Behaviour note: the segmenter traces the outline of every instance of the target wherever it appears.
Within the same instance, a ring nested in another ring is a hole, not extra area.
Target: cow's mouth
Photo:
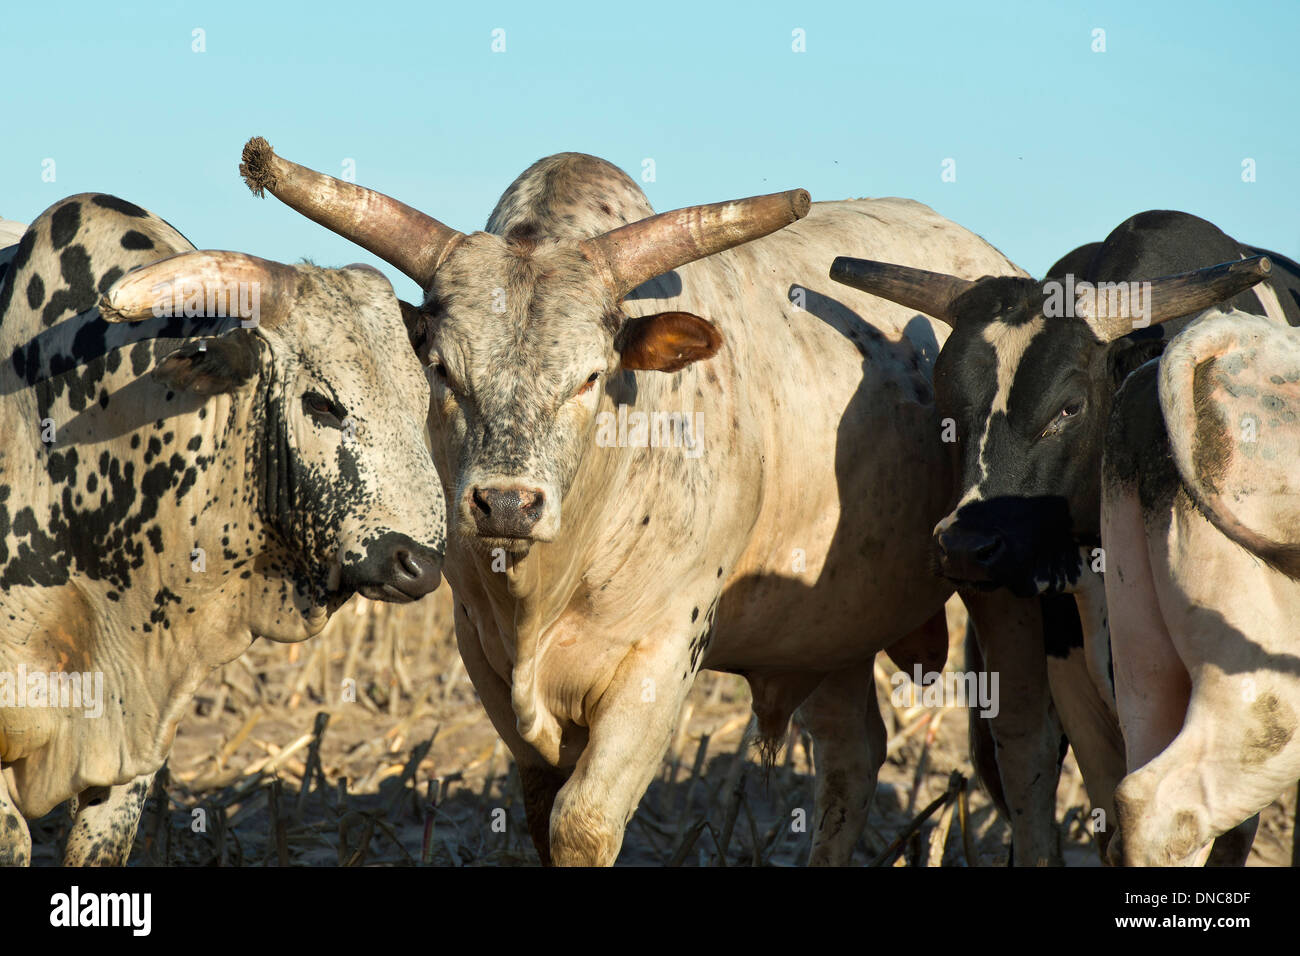
[[[964,575],[959,573],[952,573],[940,566],[939,575],[961,593],[988,593],[1003,589],[1020,598],[1029,598],[1052,594],[1068,593],[1078,576],[1078,572],[1070,573],[1062,560],[1034,566],[1020,566],[997,569],[987,574]]]
[[[509,537],[472,535],[471,539],[478,550],[490,556],[494,556],[494,552],[503,551],[513,556],[520,557],[526,555],[536,540],[531,537]]]
[[[1007,586],[1002,582],[989,580],[971,580],[947,575],[943,575],[944,579],[960,592],[979,593],[987,593],[995,591]]]
[[[418,598],[404,592],[390,584],[365,584],[358,587],[356,592],[371,600],[403,604],[412,602]]]

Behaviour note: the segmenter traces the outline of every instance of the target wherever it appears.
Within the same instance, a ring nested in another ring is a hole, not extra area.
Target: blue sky
[[[1144,208],[1177,208],[1202,215],[1241,240],[1300,258],[1299,3],[1110,3],[814,2],[702,3],[255,3],[8,4],[0,38],[5,74],[0,159],[0,216],[27,221],[64,195],[90,190],[113,192],[166,217],[200,247],[237,249],[288,262],[307,257],[327,265],[374,259],[270,199],[253,200],[236,173],[240,148],[249,135],[265,135],[283,156],[339,175],[352,159],[357,181],[390,193],[462,230],[481,228],[500,193],[532,160],[562,150],[592,151],[640,177],[644,159],[654,160],[655,181],[642,183],[656,210],[802,186],[816,199],[897,195],[918,199],[985,237],[1033,274]],[[401,294],[413,296],[415,285],[386,267]],[[944,159],[955,159],[956,182],[941,181]],[[504,30],[505,52],[492,52],[495,29]],[[1254,160],[1255,182],[1242,182],[1245,159]],[[55,182],[41,180],[46,159],[54,159]],[[804,30],[806,52],[794,52],[794,30]],[[1105,52],[1093,52],[1096,29],[1105,30]],[[193,52],[195,29],[202,29],[206,52]]]

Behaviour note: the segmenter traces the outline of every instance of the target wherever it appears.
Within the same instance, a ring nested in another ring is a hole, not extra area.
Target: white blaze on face
[[[990,415],[1007,411],[1010,390],[1024,354],[1034,337],[1045,328],[1045,319],[1039,316],[1028,322],[1015,324],[999,322],[990,323],[981,333],[983,339],[994,348],[996,356],[997,384]]]
[[[992,402],[984,421],[984,428],[979,440],[980,479],[973,483],[954,508],[949,517],[953,517],[962,506],[981,498],[980,487],[989,474],[990,467],[986,457],[986,449],[993,416],[999,412],[1006,414],[1012,386],[1024,355],[1033,339],[1045,328],[1045,319],[1040,315],[1027,322],[1015,324],[994,321],[982,330],[981,336],[994,350],[996,358],[996,386]],[[949,522],[946,518],[936,530],[943,530]]]

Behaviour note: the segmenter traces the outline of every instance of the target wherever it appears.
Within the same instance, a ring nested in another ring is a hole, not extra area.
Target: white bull
[[[655,216],[636,184],[612,165],[590,156],[564,153],[535,163],[505,192],[485,232],[463,235],[385,196],[325,177],[275,156],[264,140],[252,140],[242,168],[249,182],[389,260],[422,285],[425,330],[416,343],[431,368],[433,448],[454,518],[446,573],[457,600],[456,632],[469,675],[521,768],[531,832],[544,862],[609,865],[618,855],[624,827],[663,756],[693,678],[702,666],[742,674],[750,682],[761,735],[776,742],[795,708],[814,737],[819,778],[811,863],[845,864],[862,829],[886,743],[871,676],[875,654],[912,636],[911,653],[945,652],[942,606],[951,589],[930,570],[929,530],[949,504],[951,478],[931,390],[932,363],[948,330],[928,317],[837,286],[826,275],[834,256],[866,252],[964,276],[1021,273],[988,243],[916,202],[894,199],[818,203],[802,221],[767,236],[805,212],[808,198],[793,192]],[[1012,763],[1027,778],[1054,769],[1059,732],[1044,733],[1051,715],[1040,651],[1036,665],[990,659],[1029,759]],[[1040,806],[1017,805],[1017,861],[1036,862],[1055,855],[1050,788]],[[1008,607],[1021,619],[998,621],[1009,646],[1033,647],[1037,624],[1014,598],[990,595],[971,602],[983,634]],[[695,428],[684,448],[645,440],[633,423],[646,413],[679,414]]]

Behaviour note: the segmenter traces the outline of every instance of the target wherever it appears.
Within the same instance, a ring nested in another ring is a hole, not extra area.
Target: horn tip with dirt
[[[119,323],[127,321],[126,316],[112,305],[108,295],[101,295],[97,305],[101,318],[110,323]]]
[[[255,196],[262,197],[266,189],[274,190],[276,183],[273,160],[275,155],[272,147],[265,138],[257,136],[249,139],[243,148],[239,171],[246,184]]]
[[[795,190],[790,191],[791,205],[793,214],[796,219],[803,219],[808,213],[811,206],[811,198],[809,192],[805,189],[800,188]]]

